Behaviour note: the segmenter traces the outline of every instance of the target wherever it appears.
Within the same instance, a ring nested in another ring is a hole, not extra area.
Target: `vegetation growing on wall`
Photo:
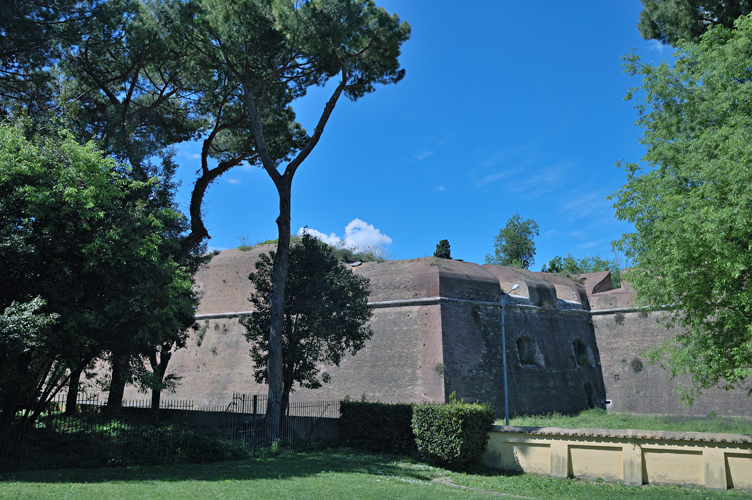
[[[491,264],[529,269],[534,263],[536,248],[533,240],[539,233],[539,225],[535,220],[531,219],[522,220],[517,212],[499,232],[494,241],[494,252],[485,256],[485,263]]]
[[[570,252],[566,257],[556,256],[549,261],[548,265],[544,264],[540,272],[557,273],[568,276],[606,271],[611,271],[612,288],[621,288],[621,271],[620,266],[616,258],[610,260],[601,257],[597,254],[594,256],[587,256],[580,259],[574,258]]]
[[[444,239],[437,244],[436,249],[433,255],[435,258],[451,259],[451,255],[450,246],[448,240]]]

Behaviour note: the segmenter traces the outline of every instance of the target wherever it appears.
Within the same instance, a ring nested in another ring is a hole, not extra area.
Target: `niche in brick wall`
[[[530,338],[526,336],[522,336],[518,338],[516,344],[519,358],[521,366],[544,366],[544,363],[542,354],[538,348],[536,343]]]
[[[595,366],[595,361],[594,356],[591,349],[580,339],[575,339],[573,342],[573,348],[575,357],[575,361],[578,366]]]

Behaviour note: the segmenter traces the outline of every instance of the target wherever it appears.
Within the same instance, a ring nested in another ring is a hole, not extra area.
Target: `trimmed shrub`
[[[486,448],[489,431],[495,419],[494,407],[487,403],[479,404],[451,403],[449,404],[427,404],[415,405],[413,409],[412,426],[418,451],[425,460],[430,463],[451,468],[462,469],[480,460]]]
[[[361,402],[342,400],[340,404],[340,434],[343,445],[368,451],[402,454],[410,454],[416,452],[416,445],[411,426],[412,418],[412,404],[396,404]]]

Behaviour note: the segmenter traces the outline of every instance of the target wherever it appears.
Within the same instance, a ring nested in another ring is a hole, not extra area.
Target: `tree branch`
[[[304,147],[292,161],[288,165],[285,170],[284,177],[288,179],[288,182],[291,182],[296,170],[312,151],[318,142],[342,92],[347,86],[348,75],[344,64],[342,70],[342,80],[333,93],[326,105],[310,139]]]

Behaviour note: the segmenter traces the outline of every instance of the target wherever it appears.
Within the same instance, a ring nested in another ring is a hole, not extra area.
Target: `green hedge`
[[[249,459],[251,455],[243,446],[191,427],[174,424],[154,426],[150,424],[134,421],[110,421],[95,415],[61,416],[57,415],[50,418],[41,418],[36,427],[30,431],[25,440],[21,456],[13,462],[5,465],[10,470],[21,470],[50,469],[64,467],[87,468],[109,466],[172,464],[196,464],[220,461]]]
[[[488,442],[488,433],[495,419],[495,411],[489,403],[479,404],[451,403],[449,404],[422,404],[413,406],[412,426],[418,450],[423,458],[430,463],[453,468],[464,468],[472,463],[480,461]]]
[[[403,454],[412,454],[417,450],[411,426],[412,418],[412,404],[396,404],[361,402],[342,400],[340,404],[340,434],[343,445],[359,449],[370,451]]]

